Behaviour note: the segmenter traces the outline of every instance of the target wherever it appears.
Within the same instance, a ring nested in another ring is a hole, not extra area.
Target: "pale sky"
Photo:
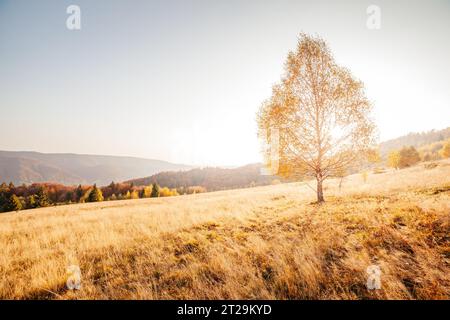
[[[374,103],[374,116],[382,141],[414,131],[421,131],[450,126],[450,0],[412,1],[329,1],[171,0],[167,1],[91,0],[50,1],[0,0],[0,150],[23,150],[135,156],[196,165],[241,165],[261,160],[256,132],[255,115],[263,100],[270,96],[272,85],[280,79],[287,53],[296,47],[298,33],[303,32],[320,36],[326,40],[338,63],[350,69],[354,75],[365,83],[368,98]],[[66,25],[66,8],[73,3],[81,8],[81,30],[67,30]],[[381,8],[381,30],[369,30],[366,25],[368,15],[365,10],[373,3]]]

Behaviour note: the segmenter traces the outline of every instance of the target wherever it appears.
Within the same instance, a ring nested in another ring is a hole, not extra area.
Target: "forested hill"
[[[212,191],[239,188],[262,185],[267,185],[275,182],[281,179],[273,176],[261,175],[260,172],[262,164],[251,164],[233,169],[215,168],[211,167],[174,172],[162,172],[148,177],[126,181],[128,183],[132,183],[137,186],[148,185],[153,183],[157,183],[162,186],[172,188],[176,188],[190,186],[202,186],[208,191]]]
[[[433,130],[425,132],[415,133],[410,133],[404,136],[403,136],[380,143],[380,151],[382,155],[386,155],[390,151],[400,149],[404,146],[411,146],[418,147],[436,142],[445,140],[450,139],[450,127],[440,130]]]

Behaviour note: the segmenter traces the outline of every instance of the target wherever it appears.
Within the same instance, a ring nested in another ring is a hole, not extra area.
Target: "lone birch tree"
[[[337,175],[361,160],[365,153],[373,148],[375,141],[375,126],[370,117],[372,107],[365,95],[363,83],[355,79],[348,70],[336,64],[325,42],[321,39],[301,34],[295,52],[290,52],[285,65],[285,73],[280,82],[273,87],[272,96],[262,104],[257,116],[258,128],[258,136],[268,145],[274,131],[277,135],[278,158],[273,160],[273,151],[266,148],[263,152],[269,165],[276,163],[276,174],[284,177],[304,179],[313,176],[317,182],[317,203],[324,202],[323,187],[323,180]]]

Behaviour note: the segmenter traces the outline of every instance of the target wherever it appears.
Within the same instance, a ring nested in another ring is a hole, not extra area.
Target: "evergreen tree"
[[[82,185],[79,185],[76,190],[75,193],[76,198],[76,202],[80,202],[80,201],[83,196],[83,190],[81,186]]]
[[[158,184],[154,183],[152,185],[151,197],[159,197],[159,189],[160,189]]]
[[[113,194],[117,193],[117,186],[114,181],[112,181],[109,186],[110,190],[111,193]]]
[[[0,186],[0,192],[4,191],[2,192],[4,192],[8,190],[8,187],[6,183],[4,181]]]
[[[0,212],[8,210],[5,208],[7,207],[8,199],[6,191],[0,191]]]
[[[66,202],[71,203],[74,197],[74,195],[73,191],[68,191],[65,196],[65,200]]]
[[[104,200],[103,197],[102,191],[98,188],[97,187],[95,183],[90,193],[89,194],[88,198],[88,202],[99,202]]]
[[[47,192],[43,187],[40,187],[35,196],[36,203],[36,207],[46,207],[50,205],[50,203]]]

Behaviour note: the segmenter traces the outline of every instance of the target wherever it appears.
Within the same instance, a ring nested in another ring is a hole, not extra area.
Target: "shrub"
[[[201,186],[191,186],[186,189],[186,194],[194,194],[207,192],[206,188],[205,188]]]
[[[400,167],[398,168],[404,168],[409,167],[415,164],[420,161],[420,157],[419,154],[415,148],[411,146],[412,147],[405,147],[401,149],[399,153],[400,157],[398,166]]]
[[[450,156],[450,141],[446,142],[444,146],[442,148],[440,152],[441,156],[444,158],[449,158]]]
[[[375,167],[377,168],[374,168],[373,173],[376,174],[380,174],[385,173],[385,172],[384,168],[379,167]]]
[[[176,189],[170,189],[166,187],[159,189],[159,196],[162,197],[176,196],[179,195]]]

